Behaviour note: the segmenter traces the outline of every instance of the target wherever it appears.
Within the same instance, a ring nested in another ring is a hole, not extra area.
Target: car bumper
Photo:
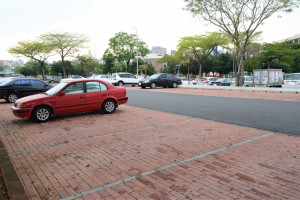
[[[25,118],[30,118],[31,116],[31,111],[30,109],[26,109],[18,108],[14,106],[11,108],[13,113],[16,117]]]
[[[120,98],[116,99],[118,100],[118,105],[127,103],[128,99],[128,97],[122,97],[124,98]]]
[[[151,82],[148,82],[144,83],[146,82],[143,82],[139,83],[139,86],[144,87],[150,87],[151,86]]]

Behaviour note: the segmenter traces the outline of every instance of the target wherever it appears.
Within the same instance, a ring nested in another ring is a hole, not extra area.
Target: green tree
[[[137,43],[136,39],[136,35],[132,34],[129,34],[125,32],[118,32],[120,33],[116,33],[114,37],[109,39],[109,47],[107,51],[106,49],[106,52],[110,52],[115,58],[122,66],[124,70],[125,71],[129,71],[130,62],[136,57],[136,43]],[[138,52],[139,56],[143,57],[150,52],[147,47],[145,42],[139,40],[138,43]]]
[[[54,75],[58,75],[62,76],[63,74],[63,70],[62,61],[56,61],[51,64],[51,71],[52,71]],[[66,77],[68,77],[68,76],[73,74],[80,75],[82,74],[80,73],[81,74],[75,73],[79,70],[76,70],[74,65],[73,65],[71,61],[65,60],[64,63],[65,67]]]
[[[181,38],[177,46],[178,50],[178,52],[181,52],[187,54],[193,54],[195,58],[199,61],[199,77],[203,76],[202,75],[202,67],[204,62],[211,54],[213,50],[217,48],[217,46],[224,46],[228,44],[228,39],[222,33],[218,32],[214,32],[204,35],[198,35],[186,37]]]
[[[272,61],[276,59],[280,60],[278,61],[284,62],[290,65],[292,65],[297,55],[299,55],[300,51],[297,49],[293,48],[293,45],[286,42],[282,42],[284,43],[268,43],[264,44],[262,53],[261,54],[263,62],[267,63],[268,70],[269,69],[270,69]]]
[[[228,0],[184,0],[187,4],[186,9],[191,12],[194,16],[198,16],[203,19],[218,27],[228,34],[234,46],[236,51],[235,55],[238,56],[238,70],[236,75],[237,79],[237,85],[241,86],[244,81],[244,68],[246,49],[248,44],[255,35],[258,28],[266,19],[270,18],[273,14],[281,11],[290,12],[296,7],[298,7],[300,0],[263,0],[265,1],[257,0],[240,0],[236,1]]]
[[[74,56],[80,49],[85,47],[84,45],[89,41],[87,37],[85,35],[81,34],[65,32],[66,33],[52,33],[44,34],[40,36],[40,39],[44,41],[50,46],[54,49],[54,51],[60,55],[62,63],[63,73],[63,77],[66,78],[65,59],[67,57]]]
[[[114,54],[110,52],[108,48],[104,53],[103,58],[104,64],[103,68],[103,72],[101,72],[105,74],[109,73],[113,73],[113,68],[115,64],[116,59],[114,55],[112,55]]]
[[[91,75],[95,70],[95,68],[99,68],[100,64],[97,62],[95,58],[93,58],[90,54],[88,55],[78,55],[77,58],[79,62],[77,65],[82,68],[85,72],[85,76],[87,77]]]
[[[41,74],[41,68],[39,63],[35,61],[29,61],[23,66],[19,66],[14,68],[14,72],[17,73],[21,74],[25,76],[38,76],[36,75]]]
[[[180,57],[178,55],[180,54],[167,55],[169,54],[165,55],[156,62],[159,63],[167,63],[167,66],[166,67],[161,69],[161,72],[166,73],[173,74],[175,75],[180,63]]]
[[[12,47],[8,49],[8,52],[15,55],[20,56],[20,55],[23,56],[27,57],[39,63],[42,70],[43,81],[44,80],[46,80],[45,71],[45,62],[49,57],[53,55],[52,50],[53,52],[53,47],[42,41],[21,41],[14,47]]]

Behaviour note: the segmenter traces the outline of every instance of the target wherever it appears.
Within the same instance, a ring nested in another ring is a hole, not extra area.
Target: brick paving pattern
[[[170,200],[179,199],[300,199],[300,138],[292,136],[195,118],[121,105],[113,115],[105,115],[101,112],[97,112],[59,117],[47,123],[38,124],[28,119],[21,119],[14,117],[10,109],[11,105],[0,100],[0,137],[21,180],[30,199],[139,199]],[[278,100],[300,101],[299,95],[285,94],[276,94]],[[215,95],[192,89],[185,92],[206,95]],[[168,92],[182,92],[181,88],[164,90]],[[260,98],[257,94],[252,97],[247,94],[242,98]]]

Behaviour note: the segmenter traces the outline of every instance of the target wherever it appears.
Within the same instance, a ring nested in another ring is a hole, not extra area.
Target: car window
[[[75,94],[83,93],[84,91],[84,86],[83,82],[75,82],[77,83],[73,83],[66,87],[63,91],[65,91],[65,93],[66,95]]]
[[[171,75],[167,74],[166,73],[166,78],[173,78]]]
[[[158,78],[166,78],[166,76],[167,75],[163,74]]]
[[[252,81],[252,77],[245,77],[245,80],[248,81]]]
[[[22,80],[18,80],[12,85],[15,86],[31,86],[30,81],[27,79],[20,79]]]
[[[129,78],[136,78],[133,74],[129,74]]]
[[[100,88],[100,83],[96,81],[92,82],[86,82],[86,86],[87,92],[94,92],[102,90]]]
[[[120,74],[118,75],[122,78],[129,78],[129,75],[127,74]]]
[[[31,82],[32,86],[37,87],[44,87],[46,84],[43,82],[39,80],[31,80]]]
[[[100,82],[100,87],[101,91],[103,91],[108,90],[107,86],[105,84],[101,83]]]
[[[112,74],[112,78],[115,78],[116,76],[116,74]]]

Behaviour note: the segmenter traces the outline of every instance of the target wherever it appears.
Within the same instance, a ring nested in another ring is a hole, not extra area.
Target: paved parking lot
[[[283,134],[237,126],[189,117],[121,105],[114,114],[108,115],[98,112],[59,117],[47,123],[39,124],[27,119],[19,119],[14,117],[10,110],[11,105],[0,100],[0,110],[1,114],[0,123],[0,138],[24,187],[29,199],[169,199],[299,199],[300,193],[300,138]],[[290,96],[286,94],[277,94],[278,100],[286,100],[299,101],[299,95]],[[189,92],[179,88],[171,92]]]

